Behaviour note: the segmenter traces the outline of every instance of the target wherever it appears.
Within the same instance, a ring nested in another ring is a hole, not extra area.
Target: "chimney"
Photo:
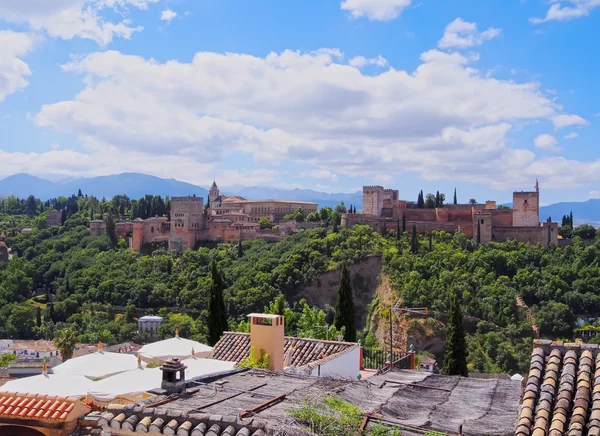
[[[269,369],[275,371],[282,371],[284,367],[284,317],[280,315],[262,314],[253,313],[249,315],[251,327],[251,347],[254,347],[255,358],[259,360],[261,349],[265,353],[269,355]]]
[[[185,393],[186,389],[185,372],[186,366],[182,364],[178,358],[172,358],[172,359],[163,364],[160,368],[162,372],[162,379],[161,388],[167,392],[167,395]]]

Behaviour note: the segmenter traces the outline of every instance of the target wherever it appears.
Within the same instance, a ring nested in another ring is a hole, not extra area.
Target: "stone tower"
[[[534,192],[513,192],[513,226],[520,227],[537,227],[540,225],[539,214],[539,191]]]
[[[218,186],[217,186],[215,181],[213,181],[213,183],[210,189],[209,194],[209,202],[211,207],[214,207],[215,201],[220,195],[219,192]]]
[[[384,188],[381,186],[363,186],[363,214],[369,215],[380,216],[383,208],[384,192]]]
[[[189,248],[193,248],[197,240],[197,235],[203,228],[203,199],[200,197],[173,197],[171,200],[171,223],[169,237],[169,249],[182,252]]]

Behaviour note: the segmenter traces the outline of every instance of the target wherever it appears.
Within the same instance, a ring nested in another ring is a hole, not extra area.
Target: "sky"
[[[139,172],[207,186],[215,179],[222,186],[242,185],[313,189],[330,192],[353,192],[368,184],[400,189],[400,198],[414,200],[419,190],[444,192],[450,200],[455,187],[460,201],[471,199],[510,202],[512,190],[532,190],[538,178],[542,204],[600,198],[600,89],[596,80],[600,62],[600,0],[0,0],[0,177],[23,172],[55,178],[88,177],[125,172]]]

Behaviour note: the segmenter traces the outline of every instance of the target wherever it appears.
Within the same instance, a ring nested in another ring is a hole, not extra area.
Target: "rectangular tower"
[[[513,226],[520,227],[537,227],[540,225],[539,214],[539,192],[513,192]]]
[[[171,223],[169,237],[169,249],[181,252],[193,247],[196,241],[196,233],[203,229],[203,199],[200,197],[173,197],[171,200]]]
[[[383,186],[363,186],[363,214],[369,215],[380,216],[383,208],[384,190]]]

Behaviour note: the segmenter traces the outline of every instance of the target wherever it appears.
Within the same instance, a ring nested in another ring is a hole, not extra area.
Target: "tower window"
[[[484,220],[482,218],[481,220],[481,224],[484,224]]]

